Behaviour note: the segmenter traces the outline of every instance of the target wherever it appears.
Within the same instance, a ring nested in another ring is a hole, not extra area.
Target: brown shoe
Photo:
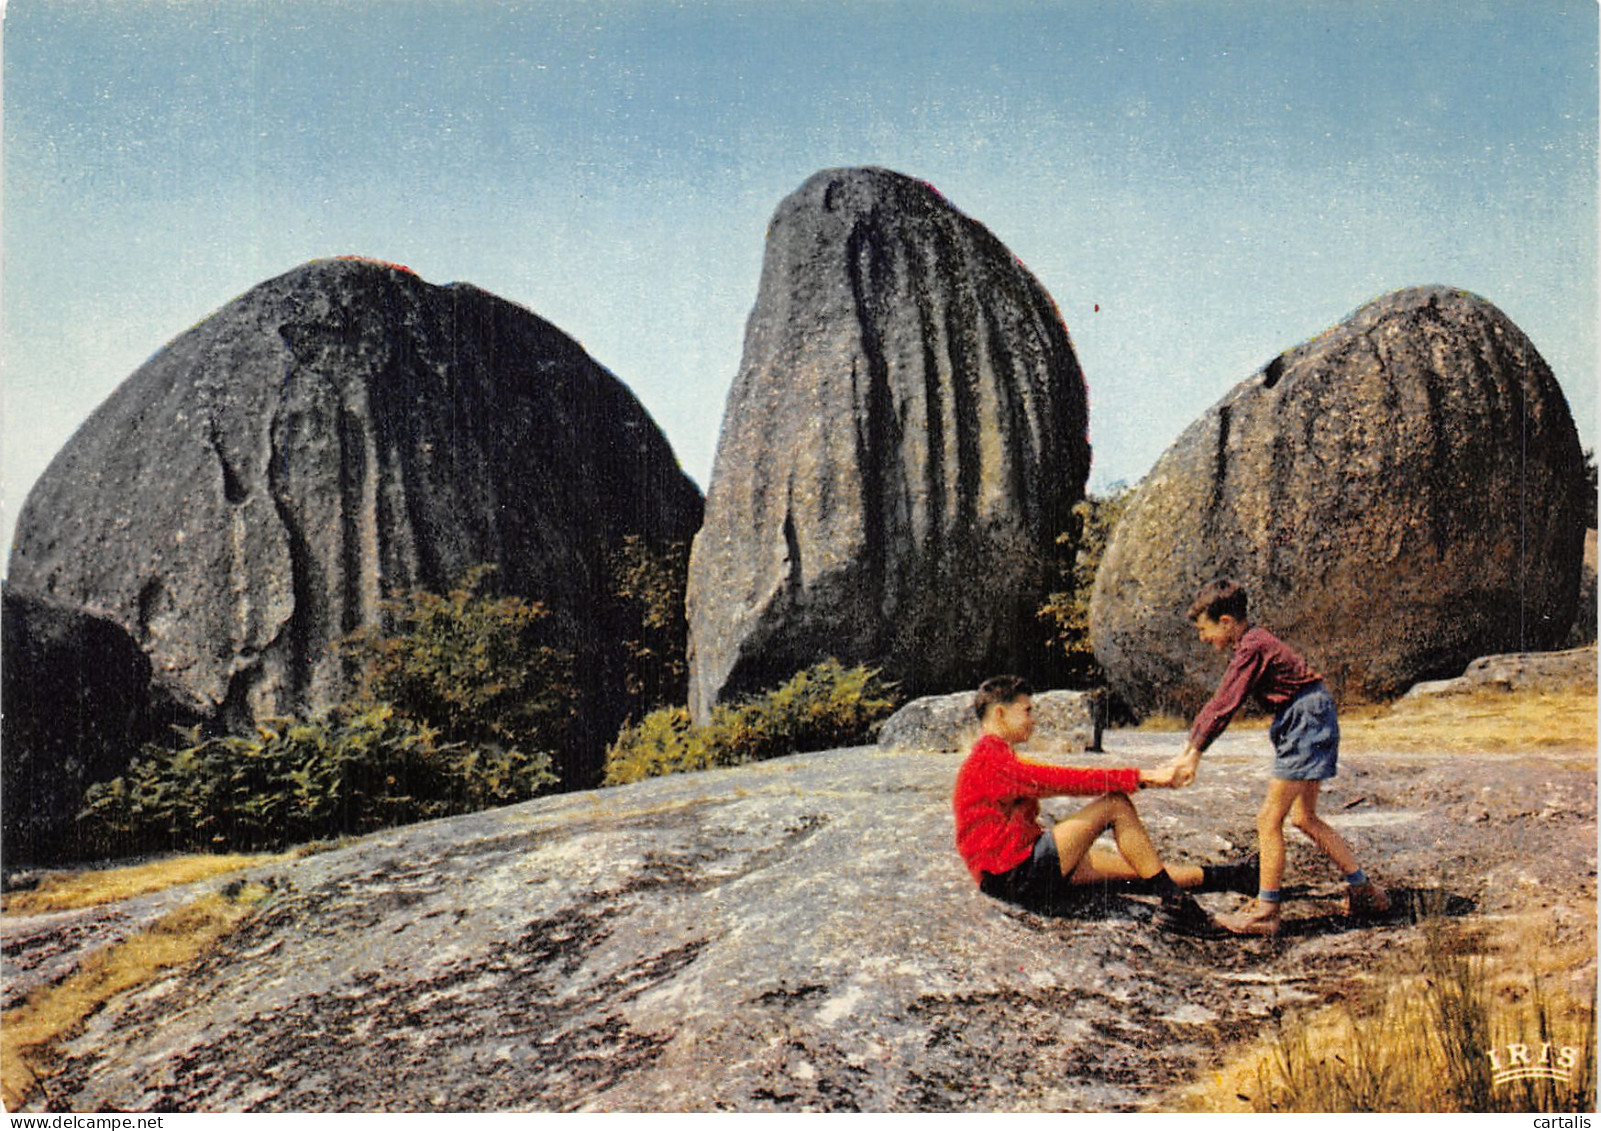
[[[1279,903],[1256,900],[1243,911],[1217,917],[1217,922],[1233,934],[1255,936],[1272,936],[1279,933],[1281,922],[1281,909]]]
[[[1346,916],[1353,918],[1368,918],[1382,916],[1390,910],[1390,901],[1387,893],[1383,887],[1376,883],[1370,881],[1362,885],[1348,888],[1346,900]]]

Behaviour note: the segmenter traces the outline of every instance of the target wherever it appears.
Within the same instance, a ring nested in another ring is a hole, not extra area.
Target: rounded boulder
[[[1214,690],[1222,666],[1187,621],[1186,611],[1202,584],[1226,576],[1245,586],[1253,619],[1299,649],[1345,702],[1395,697],[1416,681],[1457,674],[1477,655],[1558,648],[1574,620],[1585,536],[1583,456],[1569,406],[1551,370],[1525,334],[1493,304],[1460,290],[1432,286],[1386,294],[1313,340],[1289,350],[1228,393],[1180,436],[1136,490],[1098,571],[1090,610],[1094,649],[1114,688],[1136,712],[1193,713]]]

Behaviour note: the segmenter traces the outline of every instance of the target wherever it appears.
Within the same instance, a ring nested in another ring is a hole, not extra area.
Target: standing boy
[[[1162,906],[1158,921],[1163,927],[1191,934],[1222,934],[1210,915],[1183,889],[1244,890],[1239,885],[1254,878],[1255,866],[1210,868],[1190,866],[1164,867],[1128,795],[1146,786],[1172,787],[1177,769],[1173,763],[1159,770],[1074,768],[1024,761],[1013,748],[1026,742],[1035,727],[1030,686],[1018,676],[1000,676],[984,682],[973,703],[984,730],[958,772],[954,794],[957,848],[982,891],[993,897],[1028,906],[1048,905],[1073,886],[1119,881],[1127,889],[1161,895]],[[1037,824],[1042,796],[1101,794],[1095,801],[1057,823],[1049,836]],[[1117,851],[1091,846],[1107,827],[1112,829]]]
[[[1257,817],[1261,876],[1256,901],[1244,911],[1217,920],[1236,934],[1273,935],[1280,927],[1280,891],[1285,862],[1284,820],[1286,816],[1334,862],[1348,882],[1347,915],[1382,914],[1390,905],[1384,889],[1367,878],[1344,839],[1318,815],[1316,806],[1322,780],[1336,775],[1339,731],[1334,701],[1319,677],[1293,649],[1264,629],[1249,623],[1247,593],[1232,581],[1220,580],[1202,588],[1188,612],[1202,641],[1231,657],[1219,688],[1194,721],[1185,750],[1174,763],[1177,787],[1193,781],[1201,755],[1223,730],[1249,695],[1275,713],[1269,734],[1275,750],[1271,784]]]

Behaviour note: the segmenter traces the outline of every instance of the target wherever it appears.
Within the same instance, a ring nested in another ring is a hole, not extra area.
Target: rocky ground
[[[35,1109],[224,1111],[703,1110],[1021,1111],[1138,1109],[1216,1062],[1286,1006],[1336,998],[1387,958],[1402,956],[1419,935],[1408,909],[1428,891],[1449,914],[1484,917],[1541,909],[1557,932],[1594,932],[1596,847],[1594,758],[1347,755],[1323,807],[1372,870],[1400,890],[1403,913],[1384,923],[1355,926],[1337,915],[1337,877],[1301,844],[1292,853],[1292,878],[1303,885],[1279,940],[1194,940],[1158,932],[1148,900],[1111,897],[1056,919],[1012,909],[978,894],[952,849],[949,789],[961,756],[854,749],[568,795],[373,836],[346,847],[255,871],[274,893],[250,921],[200,960],[116,1000],[69,1043]],[[1144,792],[1137,801],[1161,848],[1176,858],[1207,862],[1248,847],[1267,765],[1259,732],[1224,737],[1189,790]],[[195,887],[103,909],[3,920],[6,1000],[62,976],[78,956],[200,892]],[[1155,764],[1177,752],[1182,736],[1115,731],[1081,762]],[[1202,900],[1222,911],[1240,897],[1210,894]]]

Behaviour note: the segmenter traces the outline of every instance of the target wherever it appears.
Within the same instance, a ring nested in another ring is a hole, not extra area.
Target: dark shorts
[[[1324,780],[1336,775],[1339,740],[1339,728],[1334,701],[1324,685],[1317,682],[1277,711],[1269,732],[1275,753],[1271,776],[1285,780]]]
[[[1026,906],[1044,904],[1060,898],[1072,888],[1061,874],[1059,858],[1053,833],[1045,830],[1035,842],[1031,856],[1005,873],[985,874],[980,884],[981,891],[990,896]]]

